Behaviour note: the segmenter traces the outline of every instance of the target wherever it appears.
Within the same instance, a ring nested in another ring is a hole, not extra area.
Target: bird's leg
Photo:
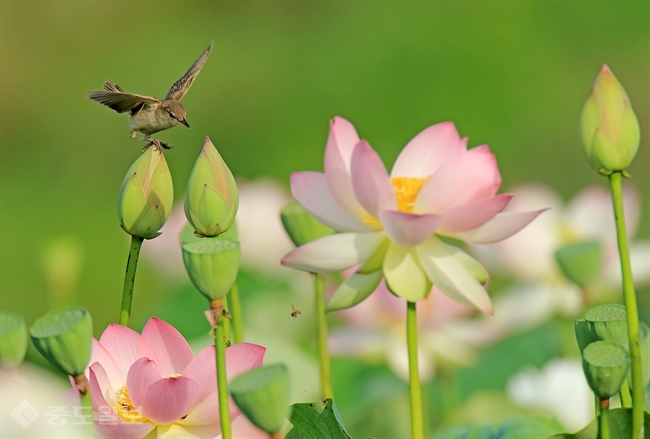
[[[154,145],[158,149],[172,149],[172,146],[158,139],[151,139],[149,135],[145,135],[144,137],[138,137],[136,130],[132,130],[129,135],[132,139],[137,140],[147,141],[148,143],[143,149],[144,152],[149,146]]]
[[[162,149],[172,149],[172,146],[167,144],[159,139],[146,139],[150,142],[143,148],[143,152],[144,151],[148,148],[153,145],[156,150],[162,151]],[[143,140],[145,139],[140,139]]]

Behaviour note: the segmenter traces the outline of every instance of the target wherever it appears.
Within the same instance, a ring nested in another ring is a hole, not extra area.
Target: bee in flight
[[[300,309],[296,309],[292,303],[292,310],[291,315],[294,319],[299,315],[301,314],[301,310]]]

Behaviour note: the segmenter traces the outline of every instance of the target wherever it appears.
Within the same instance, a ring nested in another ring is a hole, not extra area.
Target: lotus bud
[[[281,219],[284,227],[288,235],[296,246],[301,246],[307,243],[328,235],[333,234],[334,230],[326,226],[319,222],[313,217],[297,202],[290,203],[281,210]]]
[[[192,242],[199,241],[205,239],[213,239],[208,237],[199,237],[195,235],[194,231],[194,227],[188,223],[182,230],[179,237],[182,245]],[[234,222],[232,226],[225,232],[214,238],[235,241],[239,241],[238,234],[237,222]]]
[[[589,385],[593,392],[602,400],[609,399],[619,391],[624,380],[627,378],[630,365],[630,361],[628,353],[620,346],[614,343],[599,341],[590,344],[583,350],[583,369]]]
[[[232,173],[209,138],[207,136],[190,176],[185,199],[185,211],[187,219],[194,228],[196,236],[205,237],[203,236],[214,237],[228,230],[234,222],[239,203],[238,190]]]
[[[245,416],[258,428],[270,434],[274,434],[280,431],[289,411],[289,375],[285,364],[277,364],[256,368],[239,375],[230,382],[229,389],[234,401]]]
[[[121,227],[130,235],[147,239],[151,239],[160,235],[159,229],[165,224],[171,211],[173,203],[173,185],[169,169],[161,149],[150,147],[135,161],[129,169],[122,183],[118,209]]]
[[[214,238],[208,238],[182,245],[183,260],[185,267],[194,286],[210,301],[222,299],[226,296],[236,279],[239,267],[241,252],[239,242],[230,240]]]
[[[556,260],[562,271],[566,277],[580,287],[584,287],[596,278],[602,265],[602,253],[600,244],[595,241],[567,245],[558,250],[555,254]]]
[[[22,316],[18,314],[6,312],[0,312],[0,365],[4,368],[8,369],[18,367],[22,362],[26,353],[28,343],[27,330],[25,322]]]
[[[640,127],[636,116],[631,106],[630,101],[623,87],[605,63],[583,108],[581,117],[580,130],[584,149],[593,166],[600,172],[607,175],[615,171],[623,171],[628,167],[636,155],[640,141]]]
[[[83,395],[88,385],[84,372],[90,360],[93,332],[93,327],[91,315],[86,309],[79,307],[72,307],[59,310],[53,310],[35,321],[29,330],[32,342],[37,350],[55,367],[66,374],[74,377],[80,391]]]

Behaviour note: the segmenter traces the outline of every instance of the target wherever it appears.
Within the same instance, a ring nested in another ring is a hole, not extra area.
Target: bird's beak
[[[189,123],[185,120],[187,119],[184,119],[180,122],[184,125],[189,128],[190,128],[190,127]]]

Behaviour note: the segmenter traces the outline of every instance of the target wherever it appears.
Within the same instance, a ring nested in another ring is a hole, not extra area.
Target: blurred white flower
[[[512,377],[507,384],[507,394],[517,404],[524,407],[543,410],[554,416],[569,432],[575,432],[585,427],[594,417],[594,398],[584,376],[581,361],[577,359],[552,359],[544,365],[542,369],[529,368]]]
[[[0,369],[0,405],[2,409],[0,415],[0,437],[7,438],[80,438],[93,436],[92,423],[92,412],[90,407],[82,407],[78,402],[78,398],[69,398],[66,391],[70,389],[70,384],[67,379],[41,367],[28,363],[23,363],[20,367],[13,369]]]
[[[580,288],[566,279],[556,263],[555,252],[566,245],[586,241],[598,241],[602,247],[603,265],[597,280],[588,287],[588,296],[602,299],[620,290],[620,269],[611,197],[605,188],[598,186],[587,187],[576,195],[565,205],[553,190],[541,184],[528,184],[513,188],[516,195],[505,210],[534,209],[539,206],[554,206],[517,235],[488,247],[475,248],[479,258],[493,270],[501,270],[515,276],[520,282],[506,294],[520,295],[520,299],[512,299],[524,305],[532,299],[537,305],[544,304],[547,309],[519,310],[524,314],[530,311],[543,320],[543,314],[549,316],[556,312],[571,316],[581,311],[585,302]],[[647,283],[650,278],[650,240],[638,240],[630,242],[633,273],[637,285]],[[634,236],[639,220],[640,208],[638,195],[630,185],[623,188],[628,236]]]
[[[330,333],[328,342],[332,355],[358,356],[368,358],[385,359],[399,377],[408,381],[408,360],[407,356],[405,319],[406,313],[406,302],[390,293],[383,280],[377,290],[361,303],[351,308],[336,312],[346,323],[345,327],[335,328]],[[418,331],[418,356],[420,375],[423,380],[429,380],[435,372],[436,364],[469,365],[475,360],[476,353],[470,341],[455,336],[447,331],[448,324],[456,319],[473,314],[474,310],[456,302],[434,288],[429,297],[417,303]]]
[[[288,275],[295,272],[280,265],[280,259],[294,247],[283,228],[280,218],[280,209],[292,200],[286,189],[279,183],[269,178],[261,178],[253,181],[237,180],[240,203],[236,219],[242,254],[241,265],[247,268],[277,275],[279,273]],[[183,210],[183,202],[175,204],[167,222],[161,230],[162,235],[145,243],[142,250],[143,260],[148,261],[156,267],[160,274],[173,278],[186,278],[185,269],[183,263],[179,235],[188,223]]]

